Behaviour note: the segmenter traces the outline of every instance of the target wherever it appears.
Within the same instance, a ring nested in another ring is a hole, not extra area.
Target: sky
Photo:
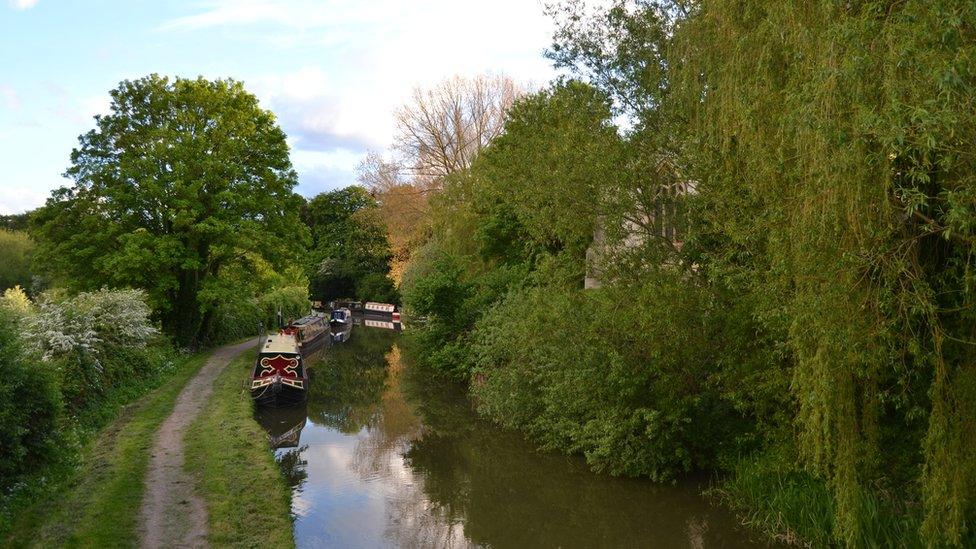
[[[109,91],[122,81],[155,73],[171,76],[238,79],[275,115],[289,139],[292,161],[299,176],[298,193],[308,196],[356,183],[355,169],[367,150],[387,150],[394,136],[393,111],[408,100],[412,88],[430,86],[455,74],[503,73],[527,84],[543,85],[556,74],[542,53],[552,40],[552,23],[544,13],[542,0],[21,0],[0,0],[0,214],[19,213],[42,205],[52,189],[71,183],[62,177],[79,135],[94,127],[93,115],[109,111]]]

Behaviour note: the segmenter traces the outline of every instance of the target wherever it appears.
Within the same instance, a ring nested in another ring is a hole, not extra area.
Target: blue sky
[[[183,76],[230,77],[243,81],[278,118],[292,146],[292,160],[300,177],[298,191],[307,196],[355,183],[355,168],[367,149],[386,150],[393,137],[393,110],[406,101],[413,86],[428,86],[454,74],[504,73],[527,83],[544,84],[555,74],[541,52],[550,44],[552,26],[538,0],[189,0],[0,0],[0,175],[0,214],[18,213],[41,205],[52,189],[68,183],[62,176],[78,136],[93,127],[93,115],[108,111],[109,92],[119,81],[154,73]]]

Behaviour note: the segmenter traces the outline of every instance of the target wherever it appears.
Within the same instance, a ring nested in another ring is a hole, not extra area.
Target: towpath
[[[207,534],[207,511],[204,501],[195,491],[193,479],[184,469],[184,434],[203,408],[212,392],[212,383],[233,358],[257,343],[253,338],[247,342],[219,348],[215,351],[196,375],[183,388],[170,415],[161,426],[154,438],[149,467],[145,479],[145,490],[139,516],[139,534],[141,547],[148,548],[177,547],[205,547]]]

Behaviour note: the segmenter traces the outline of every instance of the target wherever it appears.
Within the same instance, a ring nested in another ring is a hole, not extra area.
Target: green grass
[[[832,497],[825,482],[798,468],[794,461],[777,455],[776,450],[742,459],[735,465],[727,476],[706,492],[734,510],[745,524],[778,541],[792,545],[823,547],[840,545],[834,534],[834,505]],[[924,547],[918,535],[921,519],[919,509],[910,507],[895,496],[874,492],[863,495],[861,523],[863,527],[861,538],[855,544],[859,547]]]
[[[186,436],[187,468],[196,478],[199,493],[205,498],[208,511],[209,543],[215,546],[255,547],[294,547],[290,509],[290,491],[269,449],[265,432],[253,418],[252,401],[241,385],[253,360],[253,353],[246,352],[231,363],[215,382],[213,397],[192,426]]]
[[[3,544],[10,547],[115,547],[136,545],[138,513],[144,489],[143,481],[148,464],[154,433],[169,414],[181,389],[205,362],[209,352],[194,355],[184,360],[171,375],[157,381],[163,384],[133,404],[122,408],[120,416],[92,439],[81,453],[80,468],[59,465],[60,471],[51,472],[56,476],[64,474],[64,480],[51,483],[46,496],[40,498],[15,517],[10,533]]]

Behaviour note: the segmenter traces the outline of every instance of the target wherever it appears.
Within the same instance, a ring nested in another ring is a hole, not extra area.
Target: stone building
[[[584,288],[588,289],[600,287],[603,278],[601,268],[609,253],[616,250],[640,246],[652,238],[660,240],[664,244],[679,251],[682,245],[680,226],[680,221],[684,213],[682,198],[695,192],[694,182],[679,180],[674,176],[664,179],[665,183],[657,186],[654,192],[644,196],[638,191],[625,212],[613,216],[620,227],[611,242],[607,234],[608,216],[602,216],[597,220],[591,245],[586,252],[586,272],[584,282]],[[657,166],[659,175],[666,173],[674,173],[673,166],[668,162],[662,162]]]

